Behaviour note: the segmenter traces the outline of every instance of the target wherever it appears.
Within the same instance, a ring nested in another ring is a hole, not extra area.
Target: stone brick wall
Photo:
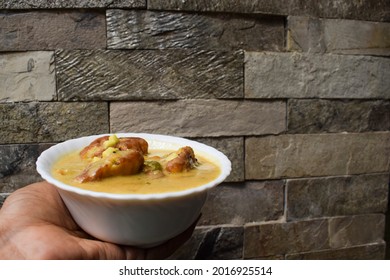
[[[189,0],[43,1],[39,0],[17,1],[1,0],[0,8],[0,206],[9,193],[29,183],[40,180],[35,170],[35,160],[42,151],[54,143],[84,135],[112,132],[142,132],[178,135],[198,140],[215,147],[226,153],[233,163],[233,171],[226,182],[211,192],[196,230],[191,240],[171,258],[182,259],[385,259],[386,241],[390,241],[388,206],[390,161],[390,2],[386,0],[341,1],[337,0],[305,1],[262,0],[248,1],[218,0],[209,1]]]

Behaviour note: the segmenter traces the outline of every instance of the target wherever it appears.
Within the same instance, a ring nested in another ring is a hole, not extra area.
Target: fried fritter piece
[[[177,155],[172,159],[168,161],[165,168],[167,172],[173,173],[177,173],[185,171],[188,171],[192,169],[196,166],[198,162],[195,156],[194,152],[192,148],[188,146],[186,146],[181,148],[176,152],[173,154]]]
[[[128,137],[118,138],[114,135],[109,136],[105,136],[98,138],[92,142],[80,152],[81,159],[92,159],[96,157],[101,157],[103,152],[110,147],[117,148],[122,151],[126,150],[131,149],[139,151],[143,155],[148,153],[148,145],[147,141],[141,138],[135,137]]]
[[[115,176],[120,175],[131,175],[139,173],[142,170],[144,162],[144,157],[138,150],[130,149],[122,151],[116,148],[109,148],[104,152],[104,156],[102,158],[98,158],[89,164],[86,168],[80,175],[75,178],[78,182],[85,183],[83,182],[97,181],[107,177]]]
[[[95,157],[100,157],[102,153],[103,153],[105,149],[103,143],[109,140],[109,136],[104,136],[96,139],[87,146],[79,153],[81,158],[84,159],[92,159]]]
[[[146,155],[148,152],[148,145],[147,141],[141,138],[135,137],[125,137],[123,138],[119,138],[119,142],[114,146],[120,150],[122,150],[133,149],[139,151],[141,154]]]

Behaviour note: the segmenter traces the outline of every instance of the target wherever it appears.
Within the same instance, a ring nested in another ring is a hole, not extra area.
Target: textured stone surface
[[[262,182],[247,182],[244,184],[232,184],[228,185],[224,184],[217,187],[211,190],[202,212],[202,216],[198,224],[201,225],[216,225],[220,224],[243,225],[247,223],[273,220],[277,220],[284,215],[284,181],[264,181]]]
[[[16,145],[0,145],[0,193],[10,193],[19,188],[38,181],[42,181],[42,179],[36,171],[35,163],[39,155],[46,149],[50,147],[50,144],[20,144]]]
[[[390,98],[390,80],[387,75],[390,71],[390,58],[377,57],[327,54],[328,55],[293,53],[259,52],[245,52],[245,97],[250,98],[355,98],[359,99],[366,98]]]
[[[48,0],[50,1],[44,0],[2,0],[0,3],[0,9],[45,9],[68,8],[142,8],[146,7],[146,0]]]
[[[389,21],[390,17],[390,3],[386,0],[370,1],[372,0],[352,1],[326,0],[315,1],[293,0],[286,1],[284,0],[276,0],[272,1],[266,0],[215,0],[211,1],[193,0],[148,0],[148,9],[155,9],[177,10],[198,11],[212,11],[225,12],[248,13],[259,13],[283,15],[309,15],[314,17],[345,18],[361,19],[383,21]]]
[[[329,218],[329,235],[330,236],[329,243],[331,248],[337,248],[348,247],[365,244],[382,242],[384,237],[385,221],[385,215],[381,214],[373,214],[369,215],[352,216]]]
[[[8,196],[8,194],[0,194],[0,208],[1,208],[5,200]]]
[[[43,142],[56,142],[78,137],[94,134],[107,133],[109,128],[108,123],[108,105],[104,103],[75,103],[45,102],[35,103],[12,103],[0,104],[0,117],[2,121],[0,124],[0,143],[20,143]]]
[[[353,132],[376,131],[383,131],[390,130],[390,101],[382,100],[371,101],[353,100],[348,101],[334,100],[308,99],[290,99],[288,102],[288,133],[308,133],[331,132]]]
[[[390,23],[386,22],[375,22],[351,20],[336,20],[301,17],[289,16],[288,21],[287,50],[298,51],[325,53],[325,52],[351,54],[382,55],[390,56]]]
[[[232,164],[232,169],[230,175],[226,178],[225,182],[239,182],[245,180],[244,161],[244,141],[243,137],[219,137],[217,138],[199,138],[193,139],[200,142],[213,147],[225,154],[228,157]]]
[[[243,243],[243,239],[244,231],[242,227],[200,227],[195,230],[193,235],[188,242],[171,256],[170,259],[209,259],[221,260],[226,259],[242,259]]]
[[[204,98],[238,98],[243,96],[243,57],[242,52],[221,52],[198,50],[186,50],[182,49],[160,51],[156,50],[112,51],[56,51],[56,69],[59,100],[114,100],[159,99]]]
[[[276,18],[267,18],[252,16],[246,16],[235,14],[207,14],[147,11],[133,10],[107,10],[107,33],[108,47],[118,49],[143,49],[192,48],[222,50],[234,50],[238,49],[253,50],[284,50],[284,21],[282,17]]]
[[[81,49],[106,48],[106,31],[105,16],[102,12],[90,11],[40,11],[37,12],[0,13],[0,51],[8,51],[41,50],[68,49]]]
[[[4,53],[0,54],[0,102],[8,101],[12,102],[17,101],[40,100],[52,100],[56,98],[56,90],[54,70],[54,61],[52,52],[36,51],[38,52],[12,53]]]
[[[328,250],[309,252],[293,254],[287,254],[285,259],[292,260],[383,260],[385,257],[385,243],[379,243],[377,244],[373,244],[358,246],[342,249]]]
[[[285,254],[291,254],[315,251],[320,251],[332,249],[338,249],[376,243],[377,244],[383,244],[384,223],[385,219],[383,214],[371,214],[367,215],[348,216],[325,219],[308,220],[296,222],[280,223],[270,223],[258,225],[248,225],[244,227],[244,258],[257,258]]]
[[[172,102],[165,102],[161,103],[153,102],[133,102],[111,103],[110,108],[110,127],[112,132],[127,132],[131,131],[177,135],[189,137],[224,136],[236,136],[270,134],[279,133],[285,130],[285,104],[281,101],[266,102],[248,101],[218,100],[180,100]]]
[[[328,249],[329,247],[328,222],[325,218],[320,220],[315,220],[287,223],[270,223],[259,225],[249,225],[244,227],[244,258],[256,258],[283,254],[310,251]]]
[[[336,216],[351,215],[369,213],[385,213],[387,208],[389,174],[373,174],[367,175],[305,179],[293,179],[287,180],[287,220],[305,219],[317,217]]]
[[[247,138],[245,151],[246,157],[246,179],[265,179],[291,177],[289,178],[334,175],[345,175],[384,172],[389,172],[390,150],[390,132],[376,132],[374,133],[325,134],[312,134],[286,135],[262,137],[255,137]]]

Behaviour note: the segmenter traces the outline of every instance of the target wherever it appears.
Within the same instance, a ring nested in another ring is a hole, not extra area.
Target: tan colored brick
[[[61,49],[83,49],[106,48],[106,30],[105,17],[104,13],[93,11],[70,11],[45,11],[23,12],[0,14],[0,42],[0,51],[48,50]]]
[[[285,130],[285,103],[281,101],[264,102],[250,101],[216,100],[180,100],[172,102],[133,102],[111,103],[110,110],[110,126],[112,132],[142,132],[166,134],[170,134],[188,137],[229,136],[258,135],[279,133]]]
[[[39,51],[35,52],[28,52],[6,53],[0,54],[0,102],[28,101],[32,100],[47,101],[54,100],[56,97],[56,85],[55,80],[53,52],[46,51]]]
[[[305,53],[249,52],[245,52],[245,97],[250,98],[351,98],[359,99],[376,98],[390,99],[390,80],[387,75],[390,71],[390,59],[382,57],[329,54],[325,55]]]
[[[390,23],[386,22],[359,21],[355,20],[324,19],[290,16],[288,19],[288,27],[287,46],[288,50],[295,51],[326,53],[355,54],[377,55],[390,56]]]

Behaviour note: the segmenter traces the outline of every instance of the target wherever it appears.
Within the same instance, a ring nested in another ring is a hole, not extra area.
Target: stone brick
[[[243,137],[220,137],[218,138],[197,138],[193,139],[200,142],[213,147],[225,154],[228,157],[232,164],[232,170],[230,174],[224,182],[239,182],[245,180],[244,161],[244,141]]]
[[[202,216],[199,225],[216,225],[220,224],[243,225],[247,223],[268,221],[280,219],[284,214],[284,181],[263,181],[261,182],[247,182],[244,184],[237,184],[231,185],[224,184],[215,188],[210,191],[206,202],[202,211]]]
[[[385,131],[390,130],[390,100],[365,101],[361,100],[333,100],[307,99],[290,99],[288,102],[288,133],[309,133],[332,132],[355,132],[378,131]]]
[[[273,17],[245,16],[237,14],[209,14],[166,12],[147,11],[135,10],[107,10],[107,33],[108,47],[116,49],[142,49],[193,48],[217,50],[235,50],[239,49],[252,50],[284,50],[284,21],[282,17]]]
[[[346,175],[383,172],[389,172],[390,150],[390,132],[376,132],[374,133],[325,134],[310,134],[286,135],[262,137],[251,137],[246,139],[245,158],[246,179],[266,179],[306,177],[333,175]]]
[[[255,135],[279,133],[285,130],[285,104],[281,101],[264,102],[250,101],[216,100],[202,100],[194,99],[192,100],[180,100],[172,102],[141,102],[111,103],[110,108],[110,127],[112,132],[127,132],[131,131],[166,134],[170,134],[188,137],[231,136]]]
[[[1,208],[5,200],[8,196],[8,194],[1,194],[0,192],[0,208]]]
[[[59,103],[40,103],[38,106],[38,120],[40,128],[38,134],[39,142],[56,141],[61,141],[84,136],[104,133],[108,133],[109,129],[108,124],[108,105],[105,103],[90,102],[70,103]]]
[[[322,53],[358,54],[375,55],[390,56],[390,23],[386,22],[377,22],[350,20],[328,19],[321,19],[315,18],[290,16],[288,19],[288,25],[287,48],[292,51],[298,51]]]
[[[328,222],[325,218],[320,220],[315,220],[285,223],[270,223],[258,225],[247,225],[244,229],[244,259],[257,258],[292,253],[329,249]]]
[[[0,54],[0,102],[8,101],[10,102],[36,100],[48,101],[56,99],[56,88],[55,81],[53,52],[40,52],[8,53]]]
[[[43,151],[51,146],[50,144],[17,144],[13,145],[0,145],[0,193],[10,193],[29,184],[43,180],[36,171],[35,163],[38,157]]]
[[[381,57],[343,55],[329,54],[325,55],[300,53],[245,52],[245,97],[250,98],[351,98],[359,99],[370,98],[379,98],[390,99],[390,80],[387,75],[390,71],[390,59]]]
[[[335,216],[352,215],[370,213],[385,213],[387,208],[389,174],[372,174],[368,175],[350,176],[304,179],[295,179],[287,180],[287,220],[303,219],[328,216]]]
[[[40,11],[38,12],[28,12],[6,13],[0,14],[0,51],[48,50],[61,49],[81,49],[106,48],[106,31],[105,16],[102,12],[90,11]]]
[[[37,103],[12,103],[0,104],[0,118],[3,120],[0,124],[0,143],[21,143],[44,142],[56,142],[78,137],[94,134],[107,133],[109,129],[108,120],[108,105],[104,103],[73,103],[45,102]]]
[[[115,100],[158,99],[207,98],[243,98],[243,57],[242,52],[220,52],[200,50],[163,50],[103,51],[99,50],[91,51],[56,51],[56,69],[59,100]]]
[[[385,214],[371,214],[369,215],[364,215],[340,217],[329,218],[329,243],[331,248],[341,248],[373,243],[383,242],[385,227]]]
[[[285,259],[292,260],[383,260],[385,257],[385,250],[386,246],[385,243],[379,243],[377,244],[371,244],[360,246],[351,247],[342,249],[328,250],[309,252],[300,253],[294,254],[287,254]]]
[[[389,21],[390,17],[390,3],[386,0],[370,1],[372,0],[352,1],[326,0],[315,1],[293,0],[286,1],[284,0],[276,0],[272,1],[266,0],[216,0],[210,1],[188,0],[148,0],[148,9],[167,10],[206,11],[221,12],[248,13],[256,13],[282,15],[308,15],[313,17],[330,18],[343,18],[362,19],[374,21]]]
[[[195,230],[193,235],[187,243],[176,251],[169,259],[185,259],[196,259],[200,260],[209,259],[221,260],[232,259],[242,259],[243,243],[243,233],[244,231],[242,227],[200,227]]]
[[[52,1],[42,0],[4,0],[0,2],[0,9],[48,9],[71,8],[146,8],[146,0],[56,0]]]

